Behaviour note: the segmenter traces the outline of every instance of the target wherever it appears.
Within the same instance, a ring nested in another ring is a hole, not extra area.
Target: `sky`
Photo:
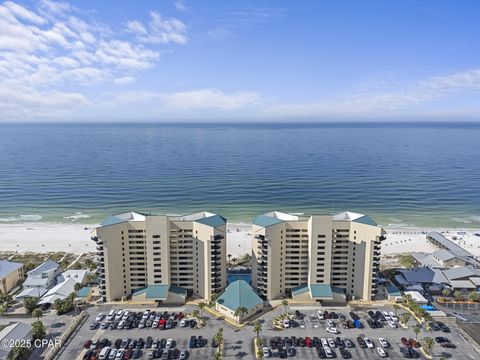
[[[172,0],[99,1],[89,0],[64,2],[45,0],[0,2],[0,122],[73,121],[97,122],[120,121],[197,122],[338,121],[445,121],[480,121],[480,2],[475,0],[320,1]]]

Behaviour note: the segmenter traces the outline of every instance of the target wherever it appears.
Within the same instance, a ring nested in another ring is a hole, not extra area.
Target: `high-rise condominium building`
[[[97,242],[97,249],[102,282],[101,289],[104,301],[110,301],[146,291],[146,296],[152,298],[166,299],[164,288],[181,289],[203,298],[210,298],[212,294],[220,292],[226,285],[226,219],[218,215],[206,212],[199,212],[183,216],[145,215],[133,212],[129,212],[108,217],[96,230],[96,235],[91,238]]]
[[[290,214],[275,211],[255,217],[252,227],[253,242],[252,247],[253,274],[253,285],[261,296],[268,300],[291,296],[297,301],[335,301],[343,297],[359,298],[369,300],[376,291],[376,277],[379,271],[381,243],[385,231],[373,221],[369,216],[350,212],[343,212],[336,215],[315,215],[309,216]]]

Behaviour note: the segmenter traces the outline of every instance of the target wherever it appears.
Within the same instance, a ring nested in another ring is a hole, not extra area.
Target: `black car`
[[[437,343],[441,343],[450,342],[447,338],[443,337],[436,337],[435,340]]]
[[[343,359],[350,359],[351,357],[351,353],[347,350],[344,348],[340,348],[340,353]]]
[[[367,348],[367,346],[365,342],[362,337],[357,337],[357,341],[360,347],[363,348]]]
[[[114,347],[117,349],[119,349],[122,343],[122,339],[116,339],[114,343]]]
[[[284,348],[282,349],[281,349],[279,353],[281,359],[282,358],[288,358],[287,350]]]
[[[351,320],[359,320],[359,318],[357,314],[354,312],[352,311],[349,313],[351,318],[353,319]]]
[[[340,337],[336,337],[335,341],[337,345],[338,346],[342,348],[345,347],[345,343],[344,342]]]
[[[312,343],[313,347],[317,347],[320,343],[320,339],[317,337],[313,337],[312,339]]]
[[[376,319],[375,313],[373,311],[369,310],[367,313],[370,318],[372,319]]]
[[[165,348],[167,341],[165,338],[162,338],[160,341],[159,348],[161,348],[161,349]],[[196,339],[195,336],[194,338]]]
[[[385,317],[380,311],[376,311],[375,315],[377,320],[382,321],[384,321],[385,323],[386,319]]]
[[[190,322],[189,326],[191,327],[189,328],[194,328],[196,325],[196,321],[193,319],[191,319]]]
[[[290,339],[291,345],[295,347],[296,345],[297,347],[297,338],[295,336],[291,336]]]
[[[138,341],[134,340],[130,342],[128,346],[129,349],[133,349],[136,348],[137,344],[137,342]]]
[[[200,335],[199,337],[198,335],[197,342],[197,347],[204,347],[205,345],[205,339]]]
[[[436,325],[440,328],[442,332],[449,333],[450,333],[450,328],[442,322],[437,322]]]
[[[318,347],[316,348],[318,356],[323,359],[326,358],[325,352],[323,348],[323,347],[318,346],[320,347]]]
[[[430,329],[433,331],[440,331],[441,329],[438,325],[438,324],[434,322],[430,322],[429,325]]]
[[[270,341],[270,346],[272,349],[276,349],[278,345],[276,340],[275,338],[271,338]]]
[[[138,348],[134,350],[132,355],[133,359],[137,359],[141,357],[143,354],[142,350]]]
[[[412,354],[409,352],[407,348],[401,347],[400,346],[400,351],[402,354],[404,358],[412,358]]]
[[[145,342],[145,347],[147,348],[151,348],[152,346],[153,340],[151,336],[148,336]]]
[[[295,317],[300,320],[303,320],[304,318],[304,316],[300,311],[296,310],[295,313]]]

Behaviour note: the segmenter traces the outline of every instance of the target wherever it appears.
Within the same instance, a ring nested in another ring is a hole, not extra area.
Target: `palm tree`
[[[411,315],[409,314],[411,313],[406,312],[404,313],[402,313],[400,317],[401,317],[401,322],[405,325],[407,324],[409,320]]]
[[[451,290],[447,288],[445,288],[442,292],[442,294],[446,297],[450,296],[451,292]]]
[[[240,306],[241,307],[237,307],[234,313],[234,316],[237,317],[241,318],[242,317],[248,312],[248,309],[246,307]],[[239,322],[241,322],[240,320]]]
[[[432,348],[434,341],[432,338],[428,337],[427,337],[422,340],[423,347],[424,349],[427,354],[430,354],[430,352]]]
[[[213,293],[210,298],[209,305],[211,307],[213,307],[214,306],[216,301],[218,300],[219,296],[219,294],[215,293]]]
[[[229,254],[227,255],[228,261],[230,263],[232,256],[233,255]]]
[[[207,304],[203,301],[202,301],[198,303],[198,307],[199,307],[201,311],[200,313],[200,317],[203,318],[203,315],[202,310],[204,310],[204,308],[205,308]]]
[[[287,308],[289,304],[289,303],[287,299],[282,299],[281,304],[284,306],[285,310],[286,315],[287,313]]]
[[[457,301],[462,299],[463,295],[462,292],[457,290],[457,291],[454,292],[454,297]]]
[[[258,338],[260,333],[261,333],[262,329],[262,327],[261,323],[257,321],[254,326],[253,330],[256,334],[257,339]]]
[[[469,300],[473,302],[476,302],[478,299],[478,295],[476,291],[473,291],[469,293]]]
[[[395,309],[395,316],[397,316],[398,312],[398,311],[400,308],[401,307],[397,304],[393,304],[393,308]]]
[[[262,349],[260,347],[257,351],[257,359],[264,359],[264,354]]]
[[[43,313],[41,309],[37,308],[32,311],[32,316],[37,318],[38,321],[41,319],[39,318],[43,316]]]
[[[419,326],[415,326],[414,325],[413,330],[415,334],[415,339],[417,342],[418,336],[420,334],[421,330]]]

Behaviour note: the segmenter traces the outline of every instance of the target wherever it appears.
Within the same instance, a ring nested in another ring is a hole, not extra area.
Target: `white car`
[[[323,347],[328,347],[328,342],[326,338],[321,338],[321,342]]]
[[[116,354],[115,360],[116,359],[123,359],[125,352],[125,350],[123,349],[119,349],[117,353]]]
[[[384,317],[386,320],[387,321],[391,320],[391,318],[388,312],[384,311],[382,313]]]
[[[180,322],[180,326],[182,327],[186,327],[186,319],[183,318]]]
[[[324,351],[327,358],[333,358],[333,354],[331,349],[328,347],[324,347]]]
[[[329,327],[335,327],[335,322],[331,320],[327,320],[327,323]]]
[[[381,357],[387,357],[387,353],[386,352],[383,348],[379,347],[377,347],[377,351]]]
[[[338,332],[337,328],[333,327],[328,327],[327,326],[326,331],[330,333],[337,334]]]
[[[324,313],[322,311],[318,311],[317,314],[317,315],[319,319],[320,320],[324,320]]]
[[[118,321],[122,320],[123,314],[123,310],[118,310],[115,316],[115,320]]]
[[[172,348],[173,344],[173,339],[167,339],[167,341],[165,347],[167,349],[168,349]]]
[[[396,316],[394,312],[390,312],[389,314],[391,319],[396,322],[398,321],[398,317]]]
[[[109,355],[108,359],[110,360],[114,360],[118,351],[118,349],[112,348],[109,354]]]
[[[388,320],[388,323],[391,328],[396,328],[398,327],[396,323],[391,320]]]
[[[130,311],[126,310],[128,311],[125,311],[122,317],[122,320],[127,320],[130,314]]]
[[[150,310],[145,310],[142,316],[142,319],[146,319],[144,320],[148,319],[148,318],[150,314]]]
[[[330,348],[334,348],[336,347],[336,343],[335,342],[332,338],[328,338],[328,340],[327,338],[328,344]]]
[[[115,310],[111,310],[108,314],[107,317],[107,321],[113,321],[115,318],[116,312]]]
[[[365,343],[367,346],[367,348],[372,349],[374,348],[374,345],[372,341],[368,338],[365,338],[363,339]]]
[[[99,322],[103,320],[105,316],[105,314],[101,313],[100,313],[96,316],[95,321]]]
[[[290,327],[290,321],[288,319],[284,319],[286,320],[283,320],[283,325],[285,329],[291,328]]]
[[[381,344],[383,348],[388,348],[389,346],[389,344],[387,340],[381,337],[379,339],[379,343]]]
[[[463,316],[463,314],[455,312],[451,313],[454,314],[452,315],[463,321],[464,321],[468,320]]]
[[[122,320],[118,323],[117,328],[117,329],[121,330],[123,329],[125,325],[125,321],[123,320]]]
[[[263,347],[262,351],[264,355],[265,358],[270,358],[271,356],[271,352],[269,348],[267,347]]]

